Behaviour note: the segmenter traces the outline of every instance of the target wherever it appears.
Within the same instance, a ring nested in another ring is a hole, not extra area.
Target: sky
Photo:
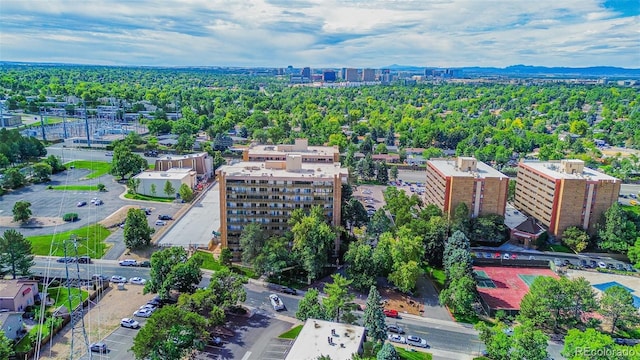
[[[162,66],[313,67],[384,67],[392,64],[437,67],[488,66],[502,67],[518,64],[545,66],[614,66],[640,69],[640,0],[275,0],[0,0],[0,61],[9,61],[111,65]]]

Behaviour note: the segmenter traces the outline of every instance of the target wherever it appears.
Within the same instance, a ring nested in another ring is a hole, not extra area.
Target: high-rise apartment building
[[[560,238],[567,227],[577,226],[586,230],[593,235],[595,231],[595,225],[600,219],[602,215],[618,198],[622,181],[613,177],[585,167],[583,161],[566,159],[559,161],[525,161],[519,163],[514,205],[517,209],[534,218],[548,228],[549,233]]]
[[[325,70],[323,71],[322,80],[325,82],[335,82],[336,80],[336,74],[334,70]]]
[[[509,177],[494,169],[488,165],[470,157],[459,157],[455,160],[445,159],[434,159],[427,162],[425,192],[424,199],[426,204],[435,204],[448,216],[453,216],[456,207],[463,202],[469,207],[471,216],[476,217],[481,215],[496,214],[504,216],[507,201]]]
[[[304,78],[308,80],[312,79],[311,78],[311,69],[308,67],[304,67],[301,71],[300,75]]]
[[[301,155],[303,163],[335,163],[340,161],[340,151],[338,146],[329,147],[325,146],[308,146],[308,139],[295,139],[295,144],[267,145],[255,145],[249,148],[244,149],[243,154],[243,161],[285,161],[288,155]]]
[[[239,258],[239,239],[243,229],[248,223],[258,223],[267,234],[284,234],[289,228],[288,221],[294,209],[302,209],[307,212],[314,206],[321,206],[332,225],[339,226],[341,218],[341,198],[342,184],[347,182],[348,169],[341,167],[339,163],[304,163],[302,155],[297,154],[286,154],[285,160],[245,161],[223,166],[217,171],[220,188],[220,236],[221,246],[230,248],[234,253],[234,257]],[[335,240],[335,251],[339,249],[339,239]]]
[[[360,79],[358,75],[358,69],[352,68],[343,68],[343,74],[344,72],[343,80],[347,81],[348,82],[358,82],[361,80]]]
[[[365,82],[372,82],[376,80],[376,73],[375,69],[365,68],[362,73],[362,81]]]

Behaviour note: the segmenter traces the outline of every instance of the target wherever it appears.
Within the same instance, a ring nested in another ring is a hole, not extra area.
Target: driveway
[[[219,231],[220,225],[219,183],[216,183],[197,203],[193,205],[186,214],[176,221],[170,229],[164,233],[157,244],[161,246],[180,246],[187,248],[191,245],[195,245],[206,246],[212,237],[212,231]]]

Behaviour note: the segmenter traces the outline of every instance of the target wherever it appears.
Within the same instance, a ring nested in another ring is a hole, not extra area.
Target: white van
[[[137,266],[137,261],[132,259],[125,259],[120,261],[119,260],[119,265],[122,266]]]
[[[269,297],[274,310],[278,311],[286,309],[280,298],[275,294],[270,294]]]

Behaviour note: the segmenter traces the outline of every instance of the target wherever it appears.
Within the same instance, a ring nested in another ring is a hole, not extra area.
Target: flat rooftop
[[[520,163],[522,164],[555,179],[585,179],[592,180],[615,181],[621,181],[614,177],[586,167],[584,167],[582,173],[574,173],[574,174],[563,172],[561,170],[560,161],[524,161]]]
[[[133,177],[135,178],[142,179],[146,179],[175,180],[182,180],[186,176],[188,176],[190,172],[196,172],[189,168],[173,168],[166,171],[145,171]]]
[[[348,169],[340,167],[340,163],[301,163],[301,170],[291,171],[284,169],[265,168],[265,162],[255,161],[243,161],[221,167],[215,172],[220,173],[224,173],[229,177],[242,177],[240,178],[255,177],[292,178],[332,178],[336,175],[348,176]]]
[[[321,355],[329,356],[333,360],[348,360],[352,359],[352,354],[360,352],[361,345],[364,341],[364,327],[353,325],[332,322],[314,319],[308,319],[305,323],[300,333],[296,339],[285,360],[315,360]],[[332,338],[332,344],[329,344],[328,338]],[[332,336],[332,328],[335,332]]]
[[[307,146],[305,150],[281,150],[278,145],[255,145],[249,148],[249,154],[251,155],[266,154],[264,155],[277,154],[297,154],[304,155],[308,154],[321,155],[332,156],[337,153],[339,153],[339,149],[334,147],[314,146]]]
[[[512,229],[523,223],[528,217],[511,205],[512,204],[507,203],[506,208],[505,215],[504,224],[511,229]]]
[[[166,155],[156,158],[156,160],[181,160],[193,158],[198,157],[203,157],[207,155],[207,153],[203,152],[201,153],[192,154],[180,155]]]
[[[434,159],[427,162],[433,165],[438,170],[447,176],[460,177],[487,178],[508,178],[508,176],[482,162],[478,161],[477,160],[476,171],[464,171],[456,167],[456,159]]]

